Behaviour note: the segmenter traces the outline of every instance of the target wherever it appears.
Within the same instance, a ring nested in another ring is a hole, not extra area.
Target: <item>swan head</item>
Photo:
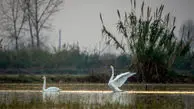
[[[111,64],[110,67],[111,69],[115,69],[114,68]]]
[[[42,79],[46,79],[46,76],[43,76]]]

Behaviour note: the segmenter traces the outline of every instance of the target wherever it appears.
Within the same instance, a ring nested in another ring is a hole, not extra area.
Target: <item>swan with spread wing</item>
[[[118,88],[121,87],[123,85],[128,78],[136,74],[136,73],[127,72],[117,75],[114,79],[114,68],[111,64],[110,68],[111,66],[112,73],[111,77],[108,83],[108,85],[113,91],[114,92],[121,92],[122,90]]]

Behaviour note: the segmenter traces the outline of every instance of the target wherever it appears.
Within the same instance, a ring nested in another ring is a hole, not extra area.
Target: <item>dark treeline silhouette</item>
[[[74,45],[69,45],[65,44],[60,50],[54,50],[54,52],[50,52],[49,50],[37,49],[29,49],[29,48],[17,50],[18,51],[12,50],[8,50],[0,51],[0,72],[2,75],[0,80],[4,82],[40,82],[40,77],[34,76],[37,74],[43,75],[46,74],[51,74],[54,76],[50,76],[51,81],[57,81],[61,80],[64,82],[108,82],[111,70],[110,69],[110,65],[114,65],[116,68],[116,73],[120,73],[122,72],[129,71],[129,66],[131,62],[131,56],[124,54],[116,55],[107,53],[105,54],[99,55],[98,52],[90,53],[81,51],[78,45],[72,44]],[[192,75],[194,71],[193,60],[194,59],[192,53],[185,56],[181,56],[176,59],[171,70],[168,71],[168,79],[165,81],[170,83],[181,82],[194,82],[193,75]],[[135,82],[138,82],[137,77],[136,75],[128,80]],[[17,76],[12,77],[6,76],[8,74],[20,74]],[[72,76],[68,74],[73,74],[78,76]],[[32,76],[24,76],[29,74]],[[86,76],[79,76],[82,74]],[[64,73],[66,75],[60,75]],[[26,77],[24,78],[21,77]]]
[[[79,46],[74,44],[73,45],[69,45],[65,44],[62,49],[58,50],[54,50],[54,52],[49,52],[49,50],[37,49],[32,49],[26,48],[15,51],[16,50],[8,50],[0,51],[0,63],[1,73],[25,73],[40,74],[44,73],[51,74],[85,74],[95,72],[103,72],[107,71],[107,68],[109,71],[109,66],[112,64],[122,71],[122,69],[126,71],[130,62],[130,57],[124,54],[117,56],[113,54],[108,54],[99,55],[96,51],[95,53],[91,53],[84,51],[84,52],[80,50]]]

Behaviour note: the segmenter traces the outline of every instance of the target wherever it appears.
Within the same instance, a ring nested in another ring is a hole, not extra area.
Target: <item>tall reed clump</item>
[[[121,37],[114,36],[107,28],[105,25],[101,13],[100,17],[102,24],[102,33],[105,38],[106,44],[114,44],[118,48],[119,48],[128,54],[132,56],[132,62],[130,68],[137,72],[137,77],[139,82],[166,82],[167,80],[168,73],[175,60],[179,55],[184,56],[188,52],[189,52],[191,40],[185,41],[184,42],[183,35],[179,40],[175,35],[174,31],[176,26],[175,27],[175,23],[176,17],[171,17],[170,13],[163,15],[164,5],[162,5],[153,12],[150,6],[146,7],[144,1],[141,6],[141,13],[140,17],[136,12],[136,0],[131,0],[131,12],[126,12],[122,18],[119,9],[117,12],[119,20],[118,19],[117,27],[118,31],[121,35]]]

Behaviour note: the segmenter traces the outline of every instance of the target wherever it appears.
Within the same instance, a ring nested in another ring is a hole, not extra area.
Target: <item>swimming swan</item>
[[[46,78],[47,77],[43,76],[43,81],[44,79],[43,86],[43,92],[58,92],[62,90],[57,87],[50,87],[46,89]]]
[[[110,66],[112,70],[112,75],[108,83],[108,86],[111,87],[109,88],[113,90],[113,92],[120,92],[123,91],[118,88],[119,87],[120,87],[124,84],[127,79],[128,78],[136,74],[136,73],[127,72],[117,75],[114,79],[114,68],[112,65]]]

